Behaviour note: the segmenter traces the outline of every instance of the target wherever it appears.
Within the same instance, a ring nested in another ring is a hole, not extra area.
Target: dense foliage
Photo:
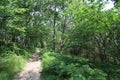
[[[45,54],[44,52],[42,59],[43,57],[43,63],[42,61],[43,65],[42,63],[43,66],[43,74],[45,75],[53,74],[52,75],[56,76],[55,79],[53,77],[53,79],[51,78],[45,80],[64,80],[64,79],[69,80],[106,80],[106,76],[107,76],[104,72],[99,69],[95,68],[93,70],[90,66],[94,65],[87,60],[88,59],[81,58],[74,56],[59,54],[52,52],[46,52]],[[45,74],[44,73],[48,73],[46,74]]]
[[[8,57],[0,58],[0,66],[1,64],[0,69],[0,80],[13,80],[13,76],[18,72],[21,71],[21,70],[24,66],[26,62],[26,61],[23,57],[19,56],[18,56],[15,54],[9,54],[11,55],[6,56]]]
[[[68,55],[60,54],[52,52],[45,52],[42,56],[42,64],[43,68],[42,72],[43,78],[40,79],[45,80],[65,80],[63,79],[70,80],[119,80],[120,78],[119,79],[120,74],[119,69],[120,66],[118,65],[114,66],[116,65],[100,64],[96,64],[89,61],[88,59],[77,57],[73,55]]]
[[[44,54],[43,59],[43,67],[44,65],[43,71],[47,71],[54,77],[52,74],[57,74],[57,78],[65,78],[70,80],[74,79],[75,80],[80,77],[84,80],[84,79],[91,80],[99,80],[98,77],[102,80],[108,79],[119,80],[119,76],[120,70],[119,71],[120,57],[120,0],[111,0],[112,1],[114,1],[114,7],[110,9],[105,9],[106,4],[107,4],[111,1],[109,0],[0,0],[0,77],[0,78],[7,74],[2,71],[2,69],[7,71],[5,72],[13,72],[6,69],[9,64],[13,63],[14,65],[14,60],[11,62],[13,56],[23,56],[23,58],[29,58],[32,54],[36,47],[46,49],[47,49],[56,53],[48,52]],[[7,61],[8,65],[4,65]],[[19,67],[19,64],[14,66]],[[6,68],[2,68],[1,66],[4,66]],[[81,72],[77,72],[78,69]],[[49,60],[51,62],[46,62]],[[16,72],[20,70],[15,70]],[[91,77],[95,75],[95,77]],[[61,54],[54,54],[59,53]],[[14,68],[13,73],[14,75]],[[67,55],[64,54],[67,53]]]

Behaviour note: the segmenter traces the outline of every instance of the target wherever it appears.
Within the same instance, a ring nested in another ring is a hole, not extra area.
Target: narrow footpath
[[[33,54],[33,56],[28,62],[22,71],[16,75],[15,76],[13,80],[40,80],[40,75],[41,61],[39,59],[39,53],[40,53],[38,50],[37,52]]]

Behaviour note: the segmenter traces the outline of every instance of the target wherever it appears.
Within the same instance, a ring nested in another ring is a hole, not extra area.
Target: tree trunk
[[[57,15],[58,14],[54,13],[54,17],[53,26],[53,50],[57,49],[56,48],[56,21]],[[56,8],[55,6],[55,10],[56,12]]]
[[[61,34],[62,32],[61,36],[61,40],[60,49],[61,51],[64,46],[64,37],[66,25],[66,15],[64,18],[64,21],[62,25],[62,29]]]

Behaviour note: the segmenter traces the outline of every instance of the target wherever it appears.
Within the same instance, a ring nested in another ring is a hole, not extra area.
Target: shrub
[[[93,69],[88,65],[91,64],[87,59],[81,58],[75,56],[60,54],[52,52],[47,52],[43,54],[42,67],[43,65],[43,73],[47,73],[52,74],[67,80],[106,80],[106,74],[101,70],[94,68],[96,69]]]
[[[120,80],[120,65],[108,64],[94,64],[97,66],[94,66],[102,70],[106,73],[107,73],[107,79],[110,80]]]

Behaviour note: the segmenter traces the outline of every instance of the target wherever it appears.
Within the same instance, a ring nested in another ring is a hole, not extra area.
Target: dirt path
[[[13,80],[40,80],[40,75],[41,61],[39,59],[39,53],[37,50],[36,54],[35,52],[32,58],[31,58],[24,68],[21,72],[17,74]]]

